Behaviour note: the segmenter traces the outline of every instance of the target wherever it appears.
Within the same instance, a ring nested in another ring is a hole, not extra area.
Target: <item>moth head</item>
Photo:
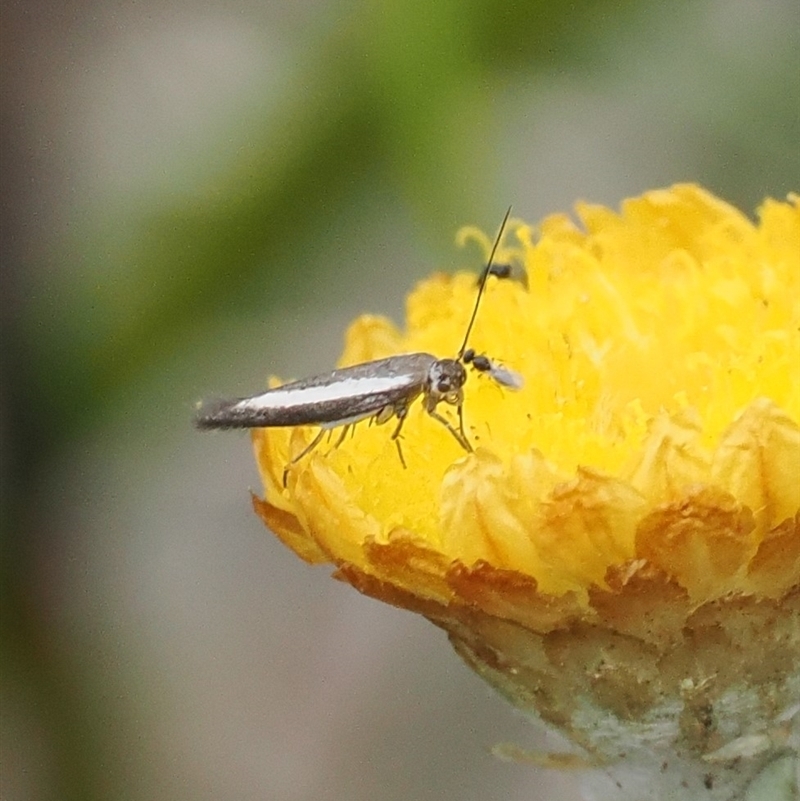
[[[460,361],[453,359],[441,359],[434,362],[429,369],[427,380],[427,390],[429,394],[436,402],[443,401],[455,405],[459,404],[463,399],[462,388],[466,380],[467,374],[463,365]]]

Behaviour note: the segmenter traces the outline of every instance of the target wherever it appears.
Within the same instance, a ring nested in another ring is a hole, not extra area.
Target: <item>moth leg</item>
[[[329,434],[329,429],[321,428],[320,430],[311,442],[296,456],[288,463],[284,469],[283,476],[283,486],[286,487],[289,470],[304,457],[313,450],[322,440],[327,431]]]
[[[399,405],[393,408],[398,420],[397,426],[392,434],[391,439],[395,442],[397,449],[400,461],[404,469],[408,469],[403,455],[400,440],[400,434],[408,412],[408,407],[405,405]]]
[[[296,456],[290,461],[289,466],[293,465],[298,462],[317,447],[322,440],[325,434],[329,432],[329,429],[320,429],[320,430],[311,442]]]
[[[399,438],[394,440],[397,450],[399,459],[404,469],[407,469],[407,465],[403,455],[400,439]]]
[[[389,421],[397,413],[398,407],[391,405],[387,405],[382,408],[374,415],[370,418],[370,422],[375,422],[376,425],[382,425]]]
[[[473,452],[473,449],[463,432],[463,422],[461,419],[461,407],[459,404],[459,422],[461,431],[457,430],[447,419],[437,412],[435,408],[428,409],[428,413],[436,420],[446,427],[462,447],[468,452]]]
[[[459,425],[459,432],[463,441],[470,445],[464,428],[463,413],[463,403],[459,403],[457,406],[457,413]],[[471,445],[468,450],[472,451]]]
[[[341,445],[345,439],[347,434],[351,429],[354,430],[354,424],[350,423],[351,424],[345,424],[342,428],[342,430],[338,438],[333,447],[333,449],[337,449]]]

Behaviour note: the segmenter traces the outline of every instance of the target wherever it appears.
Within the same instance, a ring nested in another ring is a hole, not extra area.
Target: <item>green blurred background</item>
[[[250,513],[247,490],[258,485],[246,435],[200,435],[189,427],[193,403],[202,396],[247,394],[263,386],[267,375],[300,376],[332,367],[348,320],[365,310],[402,318],[403,296],[414,280],[436,269],[481,269],[478,250],[456,250],[454,234],[463,223],[494,230],[508,204],[530,221],[583,199],[617,206],[624,197],[678,181],[695,180],[751,213],[763,197],[800,189],[800,7],[796,0],[702,0],[682,3],[624,2],[365,1],[117,4],[71,0],[2,6],[2,532],[0,797],[15,799],[264,799],[287,800],[575,799],[574,777],[498,762],[487,750],[503,739],[543,750],[562,746],[508,710],[452,655],[442,634],[424,621],[361,597],[285,551]]]

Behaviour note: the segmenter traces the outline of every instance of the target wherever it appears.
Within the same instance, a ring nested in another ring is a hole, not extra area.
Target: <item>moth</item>
[[[401,432],[411,404],[421,397],[424,410],[448,430],[466,452],[473,450],[464,430],[463,417],[464,386],[467,379],[467,366],[492,378],[498,385],[514,390],[521,388],[523,381],[520,375],[466,346],[489,278],[493,273],[492,262],[511,211],[510,207],[505,214],[485,268],[482,273],[475,303],[462,344],[455,358],[440,358],[425,352],[397,355],[334,370],[328,373],[294,381],[249,397],[221,401],[201,406],[194,422],[199,429],[226,429],[318,425],[321,429],[308,445],[290,461],[284,473],[284,485],[289,469],[314,449],[331,429],[342,428],[337,447],[354,424],[369,419],[380,425],[397,419],[391,438],[396,444],[401,463],[406,466],[400,443]],[[458,421],[457,428],[437,410],[441,402],[455,407]]]

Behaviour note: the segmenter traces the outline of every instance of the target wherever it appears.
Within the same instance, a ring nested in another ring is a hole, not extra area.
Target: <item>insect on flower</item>
[[[527,289],[528,283],[527,271],[521,265],[510,263],[505,263],[495,264],[489,263],[481,272],[477,280],[478,287],[483,283],[485,272],[493,275],[500,279],[508,279],[517,281]]]
[[[420,395],[426,412],[445,427],[467,452],[473,450],[464,430],[463,417],[463,389],[467,376],[466,365],[488,375],[499,385],[512,389],[522,388],[521,376],[467,347],[468,341],[489,276],[493,274],[492,263],[510,213],[509,207],[502,222],[485,268],[482,273],[475,303],[460,350],[455,358],[438,358],[428,353],[402,354],[334,370],[329,373],[291,382],[250,397],[220,401],[202,406],[194,421],[199,429],[286,427],[317,424],[321,429],[310,443],[290,461],[284,473],[284,485],[289,469],[320,444],[326,432],[342,427],[336,446],[342,442],[349,429],[358,422],[369,419],[379,424],[398,419],[391,438],[396,443],[401,463],[406,466],[400,443],[401,431],[410,406]],[[458,422],[457,428],[436,409],[443,402],[456,407]]]

